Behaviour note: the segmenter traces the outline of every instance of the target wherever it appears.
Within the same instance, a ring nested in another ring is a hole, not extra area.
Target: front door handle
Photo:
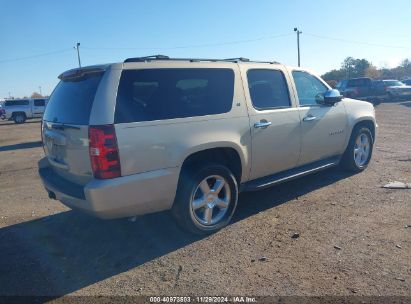
[[[265,120],[261,120],[261,121],[254,124],[254,128],[259,128],[264,129],[271,125],[272,123]]]
[[[312,121],[313,121],[317,119],[316,117],[310,114],[303,118],[303,121],[309,121],[307,122]]]

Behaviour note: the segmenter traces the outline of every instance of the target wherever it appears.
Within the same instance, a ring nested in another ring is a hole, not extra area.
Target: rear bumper
[[[84,186],[78,185],[64,179],[54,172],[49,163],[46,157],[39,161],[39,174],[46,190],[53,193],[56,199],[72,209],[77,209],[101,218],[109,219],[127,217],[167,210],[171,208],[174,200],[177,186],[179,172],[179,168],[163,169],[106,180],[93,179]]]

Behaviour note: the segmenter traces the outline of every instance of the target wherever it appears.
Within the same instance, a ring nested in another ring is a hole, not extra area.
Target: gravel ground
[[[125,220],[103,221],[69,210],[57,201],[49,200],[37,175],[37,163],[43,153],[40,141],[40,123],[34,120],[21,126],[6,122],[0,122],[0,295],[46,295],[58,297],[65,295],[191,295],[314,296],[377,296],[382,295],[411,297],[411,226],[411,190],[391,190],[380,187],[391,181],[411,182],[411,102],[381,103],[376,109],[379,128],[373,158],[367,170],[360,174],[352,175],[332,169],[262,191],[242,194],[234,221],[230,226],[211,236],[203,238],[193,237],[180,230],[166,212],[140,217],[134,222]],[[296,238],[291,237],[296,233],[300,235]]]

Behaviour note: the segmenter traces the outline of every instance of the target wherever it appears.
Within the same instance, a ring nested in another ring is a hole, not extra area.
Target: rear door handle
[[[307,122],[316,120],[317,118],[314,116],[310,114],[303,118],[303,121],[307,121]]]
[[[261,121],[254,124],[254,128],[259,128],[264,129],[271,125],[272,123],[265,120],[261,120]]]

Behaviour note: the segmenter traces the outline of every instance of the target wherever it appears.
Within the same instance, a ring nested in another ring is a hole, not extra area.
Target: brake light
[[[114,125],[103,125],[99,126],[89,126],[89,151],[93,173],[94,177],[100,179],[107,179],[119,177],[121,176],[121,170],[118,147],[115,132]]]
[[[44,127],[44,122],[42,119],[40,127],[41,138],[43,150],[46,155],[46,153],[44,145],[44,137],[43,133]]]

